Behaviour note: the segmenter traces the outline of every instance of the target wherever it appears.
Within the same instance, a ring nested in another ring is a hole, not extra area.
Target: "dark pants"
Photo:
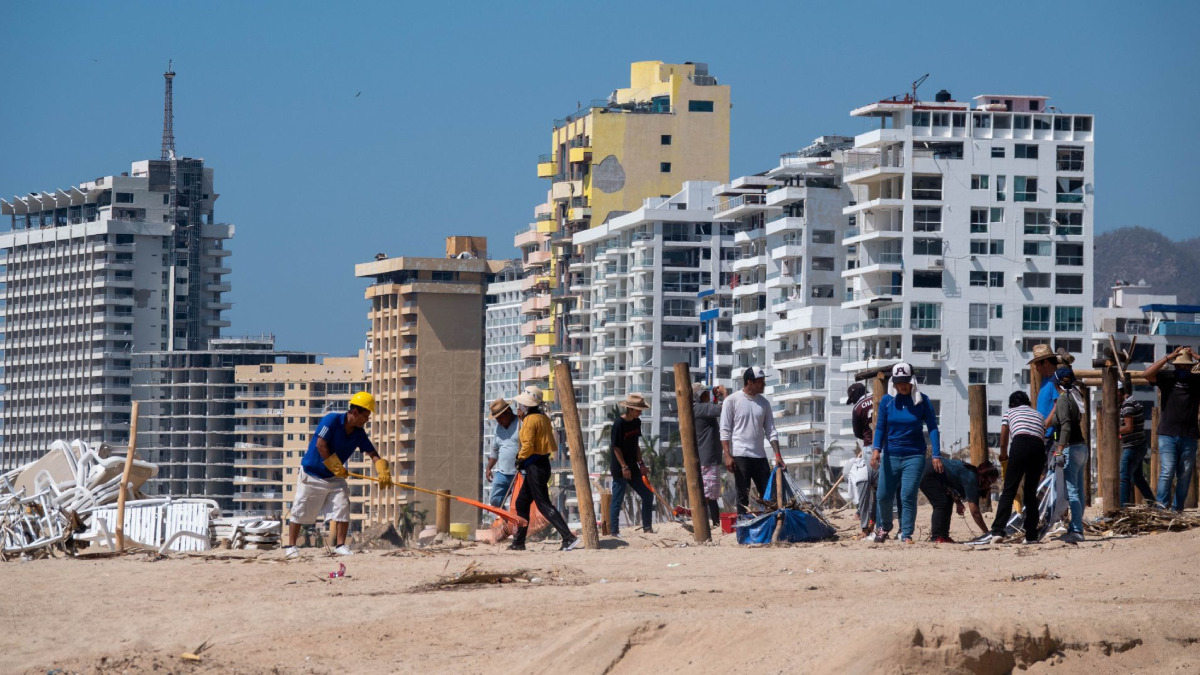
[[[1004,482],[991,530],[994,535],[1004,535],[1012,513],[1014,499],[1023,482],[1022,499],[1025,514],[1023,524],[1028,542],[1038,539],[1039,505],[1037,490],[1046,462],[1046,446],[1043,438],[1020,434],[1013,437],[1009,451],[1009,457],[1004,477]]]
[[[919,487],[930,503],[932,509],[931,524],[931,539],[942,538],[949,538],[949,530],[953,513],[954,503],[949,493],[947,485],[942,474],[935,471],[929,466],[922,477]]]
[[[749,501],[750,485],[752,480],[760,496],[764,495],[772,471],[771,464],[766,458],[742,457],[733,457],[735,465],[734,473],[736,490],[737,506],[737,513],[743,514],[751,510]]]
[[[1120,499],[1122,505],[1133,504],[1133,489],[1136,488],[1147,502],[1154,503],[1156,497],[1148,482],[1144,472],[1144,460],[1148,447],[1145,441],[1138,446],[1132,447],[1123,447],[1120,463]]]
[[[615,535],[619,534],[619,521],[626,491],[631,488],[641,498],[641,518],[643,530],[649,532],[652,528],[652,523],[654,503],[654,495],[642,480],[642,475],[637,471],[631,471],[631,479],[627,481],[623,478],[614,477],[612,485],[612,497],[610,505],[609,524],[611,534]]]
[[[552,473],[548,455],[535,455],[524,463],[524,480],[520,491],[517,495],[515,505],[517,515],[528,520],[530,512],[530,504],[535,503],[540,513],[560,534],[566,542],[574,537],[562,516],[552,503],[549,496],[548,485]],[[513,539],[513,546],[524,546],[528,527],[519,527]]]
[[[713,526],[719,526],[720,522],[720,510],[718,500],[706,499],[705,501],[707,510],[707,514],[710,519]]]

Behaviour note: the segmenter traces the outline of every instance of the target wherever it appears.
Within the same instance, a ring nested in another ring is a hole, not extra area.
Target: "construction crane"
[[[914,103],[920,100],[917,97],[917,89],[927,80],[930,75],[926,73],[912,83],[912,99]]]

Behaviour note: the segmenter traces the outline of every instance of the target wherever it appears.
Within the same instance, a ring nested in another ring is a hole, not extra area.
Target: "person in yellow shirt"
[[[520,444],[516,464],[524,479],[515,502],[516,514],[528,522],[531,503],[536,503],[539,512],[562,536],[561,550],[568,551],[577,547],[580,541],[570,530],[565,520],[550,500],[548,486],[551,474],[550,455],[558,450],[549,416],[542,412],[543,392],[537,386],[528,386],[515,399],[517,414],[521,421],[519,434]],[[524,550],[528,526],[518,529],[508,549],[512,550]]]

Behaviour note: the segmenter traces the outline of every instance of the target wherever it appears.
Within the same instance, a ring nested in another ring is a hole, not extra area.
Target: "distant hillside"
[[[1124,227],[1095,237],[1093,278],[1095,295],[1094,301],[1097,306],[1105,305],[1110,295],[1110,288],[1117,278],[1133,284],[1144,279],[1151,286],[1154,293],[1175,294],[1181,304],[1200,304],[1200,236],[1177,243],[1156,231],[1143,227]]]

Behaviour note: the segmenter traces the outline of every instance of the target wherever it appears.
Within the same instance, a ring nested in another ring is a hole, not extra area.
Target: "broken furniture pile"
[[[80,439],[68,443],[58,439],[42,458],[0,475],[0,557],[49,555],[57,551],[75,554],[82,545],[112,552],[117,550],[117,511],[126,456],[114,456],[106,443],[93,448]],[[210,524],[221,513],[215,501],[203,499],[150,498],[140,492],[141,485],[158,474],[158,465],[134,459],[130,464],[129,482],[125,485],[126,497],[123,531],[125,543],[159,551],[203,551],[213,548],[216,531]],[[247,547],[278,544],[279,522],[240,518],[229,537]]]
[[[738,544],[756,544],[812,542],[836,538],[836,529],[826,520],[819,504],[815,503],[798,490],[788,473],[777,468],[769,480],[760,504],[764,512],[739,517],[735,528]]]

